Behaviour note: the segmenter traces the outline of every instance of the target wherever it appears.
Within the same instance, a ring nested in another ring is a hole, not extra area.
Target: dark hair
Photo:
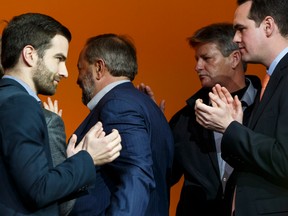
[[[191,47],[195,48],[198,44],[203,43],[215,43],[218,47],[223,56],[227,57],[228,56],[234,51],[239,49],[237,44],[233,42],[233,38],[235,34],[235,31],[233,27],[233,24],[227,23],[215,23],[201,28],[195,32],[192,36],[188,38],[188,41]]]
[[[17,63],[20,56],[22,50],[25,46],[30,45],[34,47],[39,57],[43,57],[46,49],[47,49],[51,46],[50,42],[57,34],[64,36],[70,43],[71,39],[71,34],[69,30],[55,19],[47,15],[36,13],[27,13],[17,16],[13,17],[12,19],[4,29],[2,35],[2,50],[1,55],[2,65],[4,69],[14,67]]]
[[[256,25],[259,26],[266,16],[272,16],[274,20],[278,27],[281,35],[284,37],[288,36],[288,18],[287,14],[288,8],[288,0],[238,0],[237,2],[239,6],[240,5],[246,2],[251,1],[251,6],[248,18],[254,21],[255,21]]]
[[[123,76],[127,77],[132,81],[135,77],[137,73],[138,69],[136,53],[136,49],[132,42],[127,36],[112,34],[103,34],[93,37],[89,38],[86,43],[85,57],[87,61],[91,64],[95,62],[95,60],[100,59],[104,61],[107,68],[112,76]]]
[[[194,48],[198,45],[200,44],[207,43],[212,43],[216,44],[219,50],[222,54],[224,57],[228,57],[232,52],[239,49],[238,44],[236,44],[233,40],[235,34],[235,30],[232,23],[215,23],[201,28],[195,32],[192,36],[188,38],[189,45]],[[243,66],[243,70],[246,71],[247,67],[247,64],[242,61]]]

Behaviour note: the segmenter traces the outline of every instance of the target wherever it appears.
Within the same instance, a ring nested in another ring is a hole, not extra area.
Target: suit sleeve
[[[114,128],[118,129],[122,139],[122,149],[119,157],[113,162],[103,167],[103,171],[108,177],[110,188],[112,187],[112,192],[111,203],[106,212],[107,215],[127,216],[144,215],[148,205],[150,193],[155,186],[155,184],[152,167],[152,157],[151,153],[149,132],[150,128],[149,124],[141,113],[140,108],[128,102],[117,100],[112,100],[105,104],[101,113],[101,120],[107,133],[109,132]]]
[[[172,168],[171,182],[171,186],[172,186],[179,182],[179,181],[184,173],[183,168],[180,161],[179,162],[179,158],[183,157],[181,155],[181,151],[183,148],[181,145],[182,142],[181,141],[183,138],[183,130],[185,129],[184,124],[184,123],[180,121],[180,118],[178,113],[174,115],[169,122],[169,125],[173,134],[174,142],[174,146],[175,150]]]
[[[287,63],[282,59],[278,64],[271,77],[264,96],[260,104],[256,104],[248,124],[249,128],[242,125],[236,122],[232,122],[228,127],[223,135],[222,142],[222,157],[237,170],[256,173],[272,180],[278,183],[282,183],[287,185],[288,177],[288,99],[287,95],[288,89]]]
[[[55,202],[59,199],[64,197],[72,193],[82,189],[87,185],[93,184],[95,180],[95,172],[92,159],[88,153],[83,151],[70,158],[55,168],[52,168],[46,125],[42,109],[32,97],[27,95],[10,97],[7,103],[2,104],[0,115],[1,145],[1,149],[5,164],[7,174],[15,184],[16,190],[22,197],[27,206],[37,209]]]
[[[267,130],[272,132],[275,131],[279,131],[275,134],[276,138],[271,135],[269,135],[253,131],[237,122],[232,122],[224,133],[222,140],[222,157],[231,165],[239,170],[261,173],[272,178],[277,181],[287,182],[288,178],[288,162],[287,158],[288,152],[288,135],[287,124],[288,112],[282,114],[282,118],[278,116],[278,121],[270,121],[266,119],[269,123],[263,124],[259,127],[272,127]],[[277,118],[275,116],[271,118]]]

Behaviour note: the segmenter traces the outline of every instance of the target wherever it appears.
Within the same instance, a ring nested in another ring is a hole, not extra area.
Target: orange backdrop
[[[188,45],[186,39],[197,29],[205,25],[215,22],[232,21],[237,0],[206,1],[200,0],[126,0],[84,0],[80,1],[74,0],[11,0],[1,2],[1,12],[0,19],[9,20],[16,15],[27,12],[38,12],[48,14],[61,22],[71,30],[73,37],[70,46],[67,65],[69,72],[69,78],[62,81],[53,99],[59,100],[60,106],[64,110],[63,117],[66,127],[66,131],[68,138],[88,113],[88,109],[81,103],[81,92],[76,84],[77,74],[77,63],[78,55],[87,38],[98,34],[107,33],[127,34],[132,37],[137,48],[139,68],[139,73],[134,82],[137,86],[141,81],[150,85],[155,92],[157,100],[165,99],[167,104],[165,114],[168,121],[175,112],[185,105],[185,100],[201,87],[194,69],[195,63],[193,50]],[[171,204],[170,213],[174,216],[182,181],[171,188]],[[258,66],[249,66],[247,73],[258,73],[265,70]],[[5,27],[2,22],[0,28]],[[41,97],[44,101],[46,98]]]

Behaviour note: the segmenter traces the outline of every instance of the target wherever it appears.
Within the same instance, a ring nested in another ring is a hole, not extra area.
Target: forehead
[[[84,48],[80,51],[78,59],[78,63],[81,62],[85,61],[85,59],[86,47],[82,47]]]
[[[86,51],[86,45],[81,51],[79,55],[77,65],[78,69],[81,68],[88,66],[89,64],[85,57]]]
[[[197,55],[201,55],[205,54],[212,53],[220,52],[219,48],[217,44],[212,42],[208,42],[210,43],[201,43],[195,47],[195,54]]]
[[[241,25],[241,23],[244,23],[242,22],[248,19],[249,12],[251,7],[252,2],[250,1],[248,1],[244,3],[240,5],[239,5],[234,14],[234,20],[233,22],[234,26],[239,25]]]
[[[51,47],[48,49],[47,49],[46,53],[61,54],[67,57],[68,52],[69,44],[68,40],[63,36],[61,35],[55,35],[55,36],[51,41]]]

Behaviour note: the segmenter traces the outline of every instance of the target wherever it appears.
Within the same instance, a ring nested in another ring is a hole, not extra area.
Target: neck
[[[16,78],[24,82],[25,83],[37,94],[34,83],[32,77],[31,77],[26,74],[30,74],[26,72],[26,73],[19,70],[14,70],[16,69],[11,70],[7,69],[9,70],[6,70],[4,75],[8,75]]]

